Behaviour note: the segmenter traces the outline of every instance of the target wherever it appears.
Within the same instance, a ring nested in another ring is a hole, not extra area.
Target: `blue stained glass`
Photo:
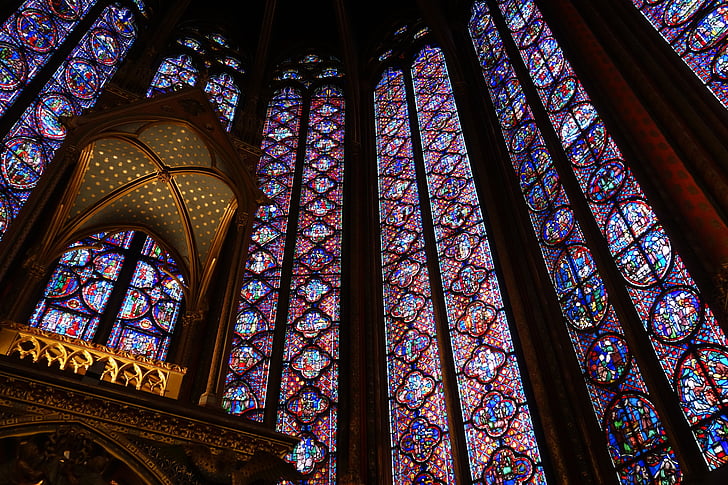
[[[220,115],[220,119],[228,132],[232,127],[233,121],[240,94],[239,89],[230,75],[223,73],[222,74],[211,76],[204,90],[208,95],[211,101],[216,107]]]
[[[25,87],[45,64],[55,50],[59,48],[68,35],[96,2],[92,0],[69,1],[65,0],[50,2],[43,0],[27,0],[0,27],[0,116],[11,106]]]
[[[715,0],[632,0],[635,6],[669,44],[678,56],[682,59],[724,106],[728,107],[728,8],[723,1]]]
[[[185,37],[177,40],[179,44],[189,48],[200,54],[205,54],[205,51],[200,42],[196,40],[189,37]]]
[[[117,280],[125,258],[124,250],[128,249],[133,232],[124,232],[110,237],[104,233],[91,236],[71,245],[61,257],[46,287],[43,297],[36,307],[28,324],[45,330],[86,340],[93,339],[100,317],[104,312],[113,287]]]
[[[154,77],[146,96],[152,96],[155,94],[168,92],[172,90],[179,89],[185,86],[195,86],[199,74],[190,57],[186,55],[179,55],[181,56],[167,58],[163,60]]]
[[[642,322],[648,328],[661,299],[670,294],[675,287],[689,287],[699,294],[695,284],[647,201],[638,183],[628,168],[623,156],[568,62],[564,60],[554,78],[553,85],[537,86],[537,92],[557,133],[583,192],[588,195],[593,188],[589,183],[596,178],[618,180],[620,185],[609,188],[609,196],[598,200],[588,199],[591,210],[609,246],[618,268],[625,279],[627,290]],[[668,379],[678,391],[678,360],[685,357],[695,343],[704,343],[724,348],[728,342],[708,306],[702,301],[703,320],[694,337],[678,342],[666,342],[651,333],[651,342]],[[538,75],[528,64],[529,59],[546,56],[542,46],[548,44],[552,50],[560,49],[533,1],[517,2],[508,0],[500,2],[502,12],[515,40],[522,34],[521,30],[536,20],[542,23],[537,38],[529,46],[519,46],[519,51],[533,79]],[[567,80],[573,88],[561,102],[553,103],[553,86],[558,86]],[[682,401],[683,409],[697,437],[703,425],[691,419],[693,403]],[[616,162],[617,173],[612,177],[605,177],[604,165]],[[718,408],[711,419],[722,420],[728,409]],[[708,465],[714,469],[722,464],[709,460]],[[704,449],[706,460],[712,459],[715,455]]]
[[[118,5],[112,5],[105,8],[90,30],[84,35],[79,44],[59,67],[36,99],[24,112],[2,141],[2,150],[0,154],[0,235],[4,234],[7,226],[17,215],[65,137],[65,129],[60,122],[59,116],[76,115],[94,104],[104,85],[114,74],[124,56],[135,40],[136,32],[135,19],[129,10]],[[69,17],[74,16],[79,3],[54,2],[51,6]]]
[[[425,246],[412,145],[403,71],[387,69],[376,87],[374,95],[379,181],[379,200],[381,231],[384,309],[386,337],[387,365],[393,476],[395,483],[428,479],[432,483],[455,483],[454,470],[440,360],[434,336],[436,329],[425,250]],[[421,463],[422,454],[427,454],[427,463]]]
[[[110,335],[107,346],[158,360],[165,360],[172,334],[182,306],[184,281],[172,257],[149,237],[147,237]]]
[[[603,282],[584,239],[579,223],[574,218],[568,197],[561,186],[550,155],[530,109],[524,102],[525,96],[485,3],[476,1],[469,26],[470,32],[509,152],[514,171],[519,176],[521,188],[546,266],[553,281],[574,347],[583,371],[588,378],[586,382],[598,421],[608,428],[610,406],[626,406],[625,402],[640,402],[640,409],[653,409],[646,395],[629,397],[636,388],[647,394],[647,389],[626,343],[621,325],[610,302]],[[619,474],[625,483],[632,483],[634,476],[649,468],[646,463],[665,463],[665,467],[675,465],[666,475],[679,480],[680,472],[671,449],[665,445],[664,430],[657,417],[649,413],[651,427],[646,433],[659,439],[633,444],[631,452],[641,465],[623,465],[621,446],[613,446],[614,432],[606,440]],[[523,126],[528,126],[531,134],[527,143],[513,143],[514,139],[522,140]],[[598,184],[611,190],[620,184],[607,181]],[[513,121],[512,113],[517,113],[517,122]]]

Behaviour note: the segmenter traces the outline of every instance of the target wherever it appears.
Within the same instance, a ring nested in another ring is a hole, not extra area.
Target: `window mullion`
[[[308,133],[311,97],[311,91],[304,91],[302,101],[301,120],[299,128],[294,177],[293,177],[285,247],[281,267],[280,291],[278,297],[274,335],[270,359],[271,359],[266,398],[264,423],[270,426],[276,426],[278,408],[281,390],[282,368],[289,309],[294,256],[297,236],[303,173],[307,147],[306,142]]]
[[[146,234],[140,231],[135,231],[132,241],[128,249],[123,251],[124,257],[122,268],[120,272],[108,301],[105,311],[101,316],[93,342],[103,345],[106,345],[111,334],[113,327],[121,308],[126,293],[129,288],[138,262],[141,256],[143,246],[147,236]]]

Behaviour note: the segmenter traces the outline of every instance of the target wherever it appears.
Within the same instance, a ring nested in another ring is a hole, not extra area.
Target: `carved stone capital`
[[[244,230],[247,226],[250,219],[250,216],[248,212],[244,211],[238,211],[237,214],[236,220],[235,222],[238,229],[239,230]]]
[[[182,317],[182,324],[184,328],[194,327],[200,323],[204,318],[205,312],[201,310],[191,310],[186,312]]]

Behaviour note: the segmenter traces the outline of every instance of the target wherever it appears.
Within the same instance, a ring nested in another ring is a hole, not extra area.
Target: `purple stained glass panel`
[[[534,230],[539,240],[542,254],[556,291],[579,362],[586,378],[586,383],[599,423],[608,423],[610,408],[640,402],[640,411],[654,408],[646,396],[647,388],[626,343],[621,324],[611,304],[603,282],[598,272],[568,198],[560,182],[551,157],[530,108],[526,103],[523,90],[505,50],[500,36],[485,4],[478,1],[474,6],[469,28],[472,40],[482,68],[488,90],[506,142],[514,171],[518,178]],[[649,467],[648,463],[663,463],[665,475],[680,479],[680,473],[673,452],[665,446],[665,432],[657,416],[646,412],[651,426],[646,431],[662,438],[652,441],[643,441],[638,445],[630,444],[629,456],[636,457],[644,470],[660,471],[659,467]],[[629,483],[629,476],[637,465],[625,466],[619,437],[612,431],[607,437],[607,444],[621,476]],[[598,184],[608,190],[618,186],[619,178],[612,178]],[[529,131],[528,144],[522,141],[526,125]],[[625,413],[626,417],[637,419],[638,415]],[[632,394],[637,390],[641,393],[639,399]]]
[[[338,87],[324,86],[314,92],[311,99],[305,158],[302,181],[298,227],[303,228],[297,235],[295,244],[292,279],[282,367],[281,391],[277,417],[277,431],[298,436],[302,440],[289,458],[305,476],[307,484],[327,484],[336,482],[336,451],[339,357],[339,340],[342,216],[344,161],[344,95]],[[298,409],[296,403],[310,395],[313,389],[322,397],[318,411],[302,420],[293,410]],[[313,313],[313,322],[324,322],[311,324],[307,317]]]
[[[65,128],[59,119],[63,116],[76,115],[94,104],[104,85],[113,75],[137,36],[135,20],[131,11],[118,5],[112,5],[105,8],[90,30],[84,35],[79,44],[59,67],[36,99],[24,112],[2,141],[0,152],[0,236],[5,233],[7,227],[17,215],[65,138]],[[65,8],[66,2],[54,2],[59,9]]]
[[[263,153],[257,171],[261,188],[271,200],[270,204],[259,208],[254,221],[248,259],[243,279],[223,402],[225,409],[234,414],[240,414],[257,421],[262,421],[267,392],[268,377],[280,287],[282,258],[284,253],[301,119],[302,99],[301,93],[292,88],[283,88],[275,93],[269,104],[261,146]],[[296,325],[304,335],[313,337],[330,326],[331,319],[317,309],[304,314]],[[303,230],[312,239],[327,236],[326,226],[320,221]]]
[[[384,72],[374,94],[379,184],[379,198],[387,361],[393,479],[395,483],[415,483],[419,476],[438,483],[455,483],[454,468],[441,370],[442,365],[438,351],[434,313],[426,255],[421,212],[414,159],[404,76],[402,71],[389,69]]]
[[[95,0],[63,1],[49,2],[45,0],[27,0],[0,26],[0,117],[11,106],[26,86],[46,63],[55,50],[59,48],[73,29],[95,3]]]
[[[700,296],[700,292],[637,182],[620,150],[561,50],[533,1],[499,0],[500,10],[533,81],[540,99],[556,132],[597,223],[607,241],[616,265],[624,278],[627,290],[639,317],[649,333],[653,348],[668,379],[681,398],[681,404],[710,469],[726,464],[725,454],[713,453],[713,449],[728,448],[728,436],[704,431],[728,419],[728,406],[721,401],[713,401],[708,418],[698,419],[702,412],[698,401],[685,398],[681,362],[689,361],[696,344],[725,350],[728,341],[710,309]],[[682,313],[701,316],[693,332],[686,333],[678,322]],[[519,40],[530,33],[535,22],[539,24],[538,33],[526,45]],[[716,15],[713,27],[719,30],[726,24]],[[707,371],[696,371],[695,377],[708,382]],[[674,332],[683,332],[683,338],[677,338],[668,327],[675,327]],[[695,298],[687,296],[679,289],[684,289]]]
[[[513,345],[499,285],[495,272],[482,214],[443,53],[439,48],[427,46],[416,56],[412,69],[418,120],[446,309],[472,476],[475,483],[513,480],[545,483],[543,467]],[[519,462],[518,472],[501,464],[505,455]],[[504,412],[505,422],[496,417]]]
[[[186,55],[181,55],[176,57],[165,58],[158,69],[147,92],[147,96],[149,97],[159,93],[164,93],[187,86],[195,86],[199,74],[198,70],[194,65],[192,59]]]

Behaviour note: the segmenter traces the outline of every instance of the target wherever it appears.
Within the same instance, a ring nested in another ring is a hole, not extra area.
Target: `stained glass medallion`
[[[0,116],[16,100],[27,83],[31,81],[48,60],[54,51],[60,47],[79,22],[96,2],[91,0],[48,2],[44,0],[27,0],[0,26]]]
[[[672,48],[675,52],[689,67],[724,106],[728,106],[728,7],[724,2],[716,0],[631,0],[634,5]]]
[[[60,117],[79,114],[86,108],[92,106],[106,83],[116,71],[120,62],[135,40],[136,26],[133,14],[127,8],[114,4],[105,8],[68,57],[58,68],[35,100],[24,112],[2,141],[2,151],[0,155],[0,198],[3,234],[7,225],[14,219],[65,137],[65,130],[60,122]],[[89,6],[84,2],[57,2],[53,4],[61,16],[72,17],[74,12],[80,12]]]

